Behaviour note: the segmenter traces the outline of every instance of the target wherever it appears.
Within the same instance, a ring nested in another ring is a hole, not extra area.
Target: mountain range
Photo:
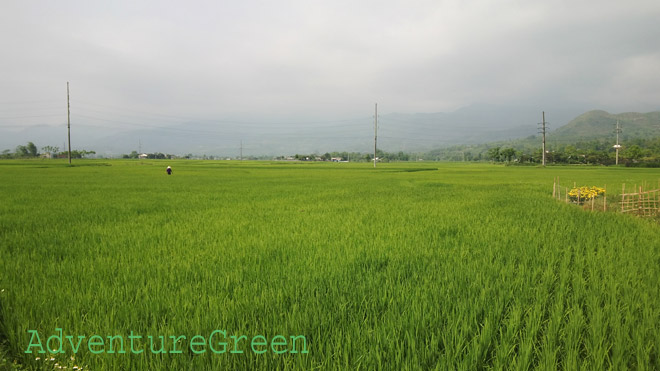
[[[99,155],[115,156],[135,150],[146,153],[162,153],[224,156],[233,157],[255,155],[291,155],[297,153],[321,153],[335,151],[369,152],[373,150],[375,133],[379,149],[390,152],[420,152],[463,144],[468,145],[526,139],[535,142],[543,112],[535,107],[521,107],[480,104],[462,108],[452,112],[432,113],[391,113],[378,115],[378,130],[374,132],[374,117],[322,121],[318,120],[283,122],[224,120],[202,120],[129,126],[113,125],[112,119],[100,126],[82,118],[72,117],[71,140],[73,149],[95,150]],[[611,114],[598,110],[585,113],[578,107],[556,107],[544,114],[549,123],[548,141],[562,142],[612,137],[617,119],[622,127],[622,138],[633,137],[660,136],[660,112]],[[13,150],[17,145],[33,141],[40,148],[47,145],[65,148],[67,136],[66,126],[36,125],[17,129],[0,126],[0,150],[7,149]]]

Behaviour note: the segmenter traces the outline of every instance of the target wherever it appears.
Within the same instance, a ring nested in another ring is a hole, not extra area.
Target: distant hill
[[[76,117],[72,124],[71,141],[75,149],[95,150],[97,154],[111,156],[138,150],[149,153],[159,152],[174,154],[204,154],[237,157],[242,151],[243,155],[285,155],[319,153],[339,151],[370,152],[374,142],[373,117],[366,115],[359,118],[326,121],[320,120],[281,122],[256,121],[206,120],[179,122],[149,122],[141,124],[137,117],[135,126],[117,125],[110,119],[102,125],[85,117]],[[450,112],[426,113],[387,113],[379,115],[378,148],[384,151],[417,153],[449,148],[487,148],[497,145],[518,148],[538,148],[537,124],[541,119],[541,108],[529,106],[475,104]],[[622,127],[622,138],[660,136],[660,112],[610,114],[603,111],[592,111],[576,116],[585,110],[569,105],[558,105],[545,108],[550,130],[547,137],[549,145],[556,146],[574,142],[614,138],[614,127],[618,119]],[[67,138],[66,123],[57,126],[37,125],[16,128],[0,125],[0,150],[11,150],[32,140],[39,148],[48,145],[64,148]]]
[[[625,140],[635,138],[644,138],[660,136],[660,112],[639,113],[631,112],[617,114],[613,114],[600,110],[593,110],[585,113],[577,117],[565,125],[552,132],[547,136],[553,140],[563,142],[568,142],[611,139],[616,138],[615,129],[618,120],[621,129],[620,140]]]
[[[577,148],[584,147],[606,149],[615,144],[616,138],[615,128],[618,120],[621,131],[619,138],[620,142],[625,148],[626,142],[643,139],[660,138],[660,111],[645,113],[630,112],[613,114],[600,110],[594,110],[579,115],[565,125],[546,133],[546,144],[548,150],[558,150],[570,145]],[[510,147],[528,153],[540,150],[542,140],[541,135],[531,135],[524,138],[505,140],[494,140],[479,144],[463,144],[432,150],[427,153],[427,158],[442,160],[460,160],[466,157],[484,155],[490,148],[499,147],[505,148]],[[599,142],[595,146],[594,142]]]

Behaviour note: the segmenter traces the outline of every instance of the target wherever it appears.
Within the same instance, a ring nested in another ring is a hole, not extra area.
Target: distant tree
[[[569,145],[565,147],[563,151],[564,153],[566,163],[576,163],[580,160],[579,159],[578,153],[575,147],[571,145]]]
[[[20,158],[24,157],[28,157],[28,153],[29,153],[26,146],[20,145],[16,147],[15,152],[15,157]]]
[[[8,159],[12,157],[11,151],[8,149],[4,150],[3,149],[1,156],[0,154],[0,158],[7,159]]]
[[[532,156],[522,151],[518,151],[517,150],[516,155],[519,161],[519,163],[528,163],[533,162]]]
[[[487,153],[487,157],[493,161],[497,162],[500,161],[500,147],[496,147],[489,149]]]
[[[600,164],[603,157],[601,152],[596,150],[590,150],[585,154],[584,161],[588,164]]]
[[[38,150],[36,146],[33,142],[28,142],[26,146],[26,148],[29,157],[36,157],[39,155]]]
[[[634,162],[640,159],[644,154],[643,150],[637,145],[633,145],[629,147],[623,153],[624,157]]]
[[[53,146],[44,146],[46,147],[42,147],[42,151],[46,152],[51,157],[53,157],[53,155],[58,153],[59,151],[59,147]]]
[[[138,159],[139,154],[138,153],[138,152],[134,150],[134,151],[131,152],[128,156],[128,158],[134,159]]]
[[[74,158],[80,159],[83,158],[88,155],[97,153],[95,151],[79,150],[72,150],[71,153],[71,157]]]
[[[511,162],[516,153],[515,149],[511,148],[506,148],[502,150],[501,150],[500,154],[507,162]]]

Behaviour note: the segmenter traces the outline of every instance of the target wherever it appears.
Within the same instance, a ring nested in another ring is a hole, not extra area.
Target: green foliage
[[[516,151],[512,148],[506,148],[501,151],[501,155],[507,162],[511,162],[514,156],[516,156]]]
[[[19,145],[18,145],[15,150],[15,152],[14,157],[19,158],[29,157],[29,152],[27,148],[27,146]]]
[[[53,146],[45,146],[41,149],[45,152],[51,157],[55,155],[59,152],[59,147]]]
[[[301,161],[330,161],[334,158],[342,161],[359,162],[373,162],[373,153],[345,152],[339,152],[335,151],[321,155],[315,153],[311,154],[296,154],[290,158]],[[381,150],[377,150],[376,155],[380,162],[397,162],[414,160],[410,154],[400,151],[396,153],[392,152],[386,152]],[[288,158],[284,156],[279,156],[277,160],[284,160]]]
[[[609,140],[611,143],[615,135],[615,128],[618,121],[622,130],[621,138],[627,140],[630,138],[639,138],[660,137],[660,128],[657,124],[660,120],[660,112],[611,114],[604,111],[591,111],[579,116],[567,124],[559,128],[551,133],[552,137],[559,142],[567,142],[601,140]]]
[[[170,154],[165,154],[163,153],[157,152],[155,153],[150,153],[145,155],[147,155],[147,159],[171,159],[175,158],[175,156]],[[137,151],[133,151],[129,154],[126,154],[122,155],[123,160],[124,159],[138,159],[139,155]],[[213,157],[208,157],[205,155],[202,157],[205,159],[213,159]],[[185,158],[191,158],[191,154],[190,156],[186,156]],[[93,153],[95,152],[90,152]]]
[[[37,148],[35,144],[31,142],[27,142],[29,143],[26,146],[27,156],[32,157],[37,157],[39,154]]]
[[[139,154],[138,153],[137,151],[133,151],[129,154],[126,154],[122,155],[122,158],[127,159],[138,159]]]
[[[91,166],[67,167],[63,160],[43,162],[9,161],[0,162],[0,195],[0,331],[8,339],[7,352],[27,368],[41,368],[44,362],[24,352],[30,340],[27,329],[53,335],[55,328],[63,328],[66,335],[129,335],[130,331],[146,335],[207,335],[216,328],[250,336],[306,335],[310,354],[193,354],[185,348],[183,354],[93,354],[83,349],[74,357],[88,369],[533,369],[660,369],[660,265],[660,229],[652,222],[614,213],[589,213],[551,199],[553,175],[582,184],[608,184],[608,189],[618,189],[622,181],[639,183],[658,177],[654,169],[592,168],[524,168],[466,164],[383,164],[375,169],[368,163],[322,163],[170,161],[176,175],[168,177],[158,161],[112,161],[108,167],[92,160],[79,161]],[[66,362],[72,354],[68,352],[54,357]]]
[[[580,116],[556,130],[549,132],[546,136],[548,154],[547,157],[548,163],[565,164],[594,164],[611,165],[615,163],[615,151],[612,146],[616,143],[615,127],[618,120],[623,129],[620,138],[624,149],[620,153],[620,162],[629,166],[634,163],[660,163],[660,126],[656,124],[660,121],[660,112],[610,114],[603,111],[591,111]],[[479,161],[485,159],[497,162],[504,160],[520,163],[541,163],[541,136],[531,136],[526,138],[475,145],[459,145],[433,150],[424,155],[426,159],[446,161]],[[504,156],[499,152],[509,148],[514,151]],[[469,158],[463,155],[470,152]]]
[[[8,150],[4,150],[0,156],[1,159],[24,158],[34,158],[40,155],[35,144],[29,141],[25,146],[21,145],[17,146],[13,154]],[[50,157],[68,158],[68,151],[58,152],[60,147],[50,146],[46,146],[41,149],[50,155]],[[93,151],[84,150],[84,149],[82,150],[71,150],[71,157],[74,158],[81,159],[89,155],[97,153]]]
[[[487,158],[491,160],[496,162],[500,161],[501,154],[500,151],[501,147],[496,147],[489,149],[487,153]]]

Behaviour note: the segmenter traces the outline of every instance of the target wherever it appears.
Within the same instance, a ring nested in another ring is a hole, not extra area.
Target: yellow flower
[[[599,187],[593,186],[591,187],[585,186],[575,188],[571,189],[568,193],[570,199],[575,202],[589,201],[601,195],[605,195],[605,189]]]

